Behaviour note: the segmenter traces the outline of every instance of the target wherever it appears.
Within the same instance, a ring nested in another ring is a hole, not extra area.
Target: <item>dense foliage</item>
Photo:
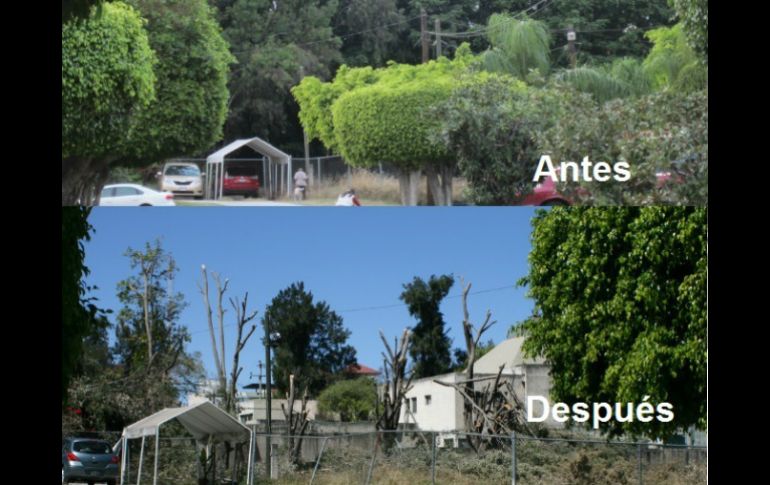
[[[91,186],[95,184],[98,190],[106,178],[109,162],[124,154],[126,134],[136,110],[147,106],[155,95],[155,75],[152,68],[157,59],[150,47],[143,22],[136,11],[122,2],[104,3],[100,16],[93,8],[90,18],[83,20],[73,20],[62,25],[62,204],[67,205],[90,202],[83,199],[93,194]]]
[[[156,99],[148,106],[138,112],[132,123],[127,142],[128,163],[146,165],[169,157],[196,154],[211,147],[223,137],[222,129],[226,118],[228,97],[227,82],[229,66],[234,60],[223,37],[213,11],[205,0],[127,0],[147,21],[146,25],[150,46],[159,59],[155,67],[156,83]]]
[[[628,432],[656,437],[668,435],[680,427],[695,425],[702,429],[706,426],[706,347],[707,213],[703,208],[624,207],[620,208],[556,208],[538,213],[534,219],[529,274],[522,280],[535,302],[534,317],[524,323],[527,338],[524,348],[533,355],[543,355],[550,364],[553,380],[552,399],[559,402],[601,402],[640,403],[646,395],[652,403],[668,402],[673,405],[675,419],[668,424],[654,420],[648,423],[610,421],[603,430],[613,433]]]
[[[340,40],[333,35],[331,20],[337,10],[337,1],[308,0],[236,0],[218,2],[219,17],[225,36],[238,63],[234,69],[229,85],[231,96],[225,134],[226,139],[259,136],[275,144],[285,145],[293,142],[296,152],[302,141],[302,134],[296,118],[297,108],[288,90],[307,74],[326,79],[332,75],[332,67],[342,61],[339,50]]]
[[[376,382],[370,377],[361,377],[356,379],[350,379],[337,382],[324,389],[318,397],[319,411],[323,414],[329,416],[337,413],[341,422],[351,422],[371,420],[374,418],[377,398]]]
[[[479,73],[466,76],[454,89],[450,98],[445,103],[439,104],[432,113],[438,119],[442,120],[439,131],[435,135],[457,156],[459,172],[468,182],[466,197],[474,203],[481,205],[508,205],[517,203],[532,190],[532,173],[541,153],[537,135],[564,118],[571,116],[575,104],[593,104],[588,100],[569,91],[527,88],[525,84],[508,76]]]
[[[81,208],[62,208],[62,232],[61,236],[62,272],[62,323],[61,386],[62,404],[67,400],[67,392],[72,375],[78,372],[79,362],[83,353],[83,339],[102,326],[104,313],[95,304],[93,298],[88,297],[89,288],[85,282],[85,277],[89,274],[89,270],[85,265],[84,243],[90,240],[92,228],[87,220],[91,209]]]
[[[181,392],[192,391],[204,375],[199,355],[190,355],[185,348],[190,339],[187,329],[179,323],[179,315],[185,304],[183,295],[170,291],[177,269],[173,257],[156,242],[138,250],[128,249],[126,255],[134,274],[118,283],[117,296],[123,306],[117,314],[113,347],[109,346],[108,331],[112,326],[104,317],[82,337],[83,352],[77,355],[77,376],[69,382],[67,404],[78,411],[76,417],[69,413],[63,414],[63,426],[80,429],[121,429],[126,425],[166,407],[177,406]]]
[[[410,283],[403,285],[404,289],[399,298],[406,304],[411,316],[417,319],[417,324],[413,327],[410,339],[409,354],[412,360],[412,370],[416,379],[448,373],[452,368],[451,341],[448,336],[443,315],[440,310],[441,301],[445,298],[453,285],[455,279],[449,275],[443,275],[439,276],[431,275],[428,282],[416,276]]]
[[[275,387],[281,392],[287,392],[289,388],[290,375],[294,375],[298,386],[302,389],[306,388],[311,396],[315,396],[324,388],[343,377],[342,372],[348,365],[355,363],[356,352],[354,348],[346,344],[350,331],[344,328],[342,318],[328,307],[324,301],[314,302],[312,293],[305,290],[303,282],[299,282],[281,290],[266,308],[262,321],[268,328],[273,336],[274,357],[272,364]]]
[[[704,62],[708,63],[708,0],[672,0],[674,7],[679,18],[683,24],[683,28],[690,47],[696,51]]]
[[[579,182],[559,184],[559,190],[580,203],[602,205],[641,205],[662,204],[707,205],[708,191],[708,91],[699,91],[688,95],[666,92],[644,96],[636,99],[617,99],[600,106],[582,103],[571,106],[569,114],[540,135],[540,145],[544,153],[549,153],[557,163],[563,161],[581,161],[586,155],[594,162],[605,161],[611,163],[624,160],[630,164],[632,176],[629,181],[622,183]],[[664,182],[655,174],[668,172],[672,175]]]

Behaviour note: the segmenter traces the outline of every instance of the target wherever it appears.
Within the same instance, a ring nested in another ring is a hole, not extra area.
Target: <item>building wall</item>
[[[241,421],[247,424],[253,424],[258,420],[266,420],[266,410],[267,408],[265,399],[252,399],[240,403],[240,410],[239,414]],[[284,421],[285,417],[281,405],[287,406],[289,402],[285,399],[279,399],[273,398],[271,401],[271,421]],[[308,400],[306,409],[308,410],[308,419],[312,420],[315,419],[318,409],[318,404],[316,400]],[[299,413],[302,404],[301,400],[295,400],[294,405],[294,410]]]
[[[406,395],[409,405],[408,411],[406,405],[402,405],[400,424],[412,424],[416,423],[419,429],[429,431],[438,431],[459,430],[463,423],[461,397],[454,388],[440,385],[432,381],[436,379],[445,382],[457,382],[462,374],[447,374],[439,376],[412,381],[412,387]],[[430,396],[430,403],[426,401],[426,396]],[[416,401],[416,412],[412,407]]]

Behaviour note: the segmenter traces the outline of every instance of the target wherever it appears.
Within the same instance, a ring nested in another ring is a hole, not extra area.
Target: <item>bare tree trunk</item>
[[[462,297],[463,317],[463,333],[466,345],[467,359],[468,359],[466,371],[468,376],[462,392],[465,398],[464,407],[464,419],[467,432],[477,433],[484,429],[484,423],[479,423],[479,417],[476,411],[478,409],[477,394],[475,390],[474,375],[474,366],[476,359],[476,351],[479,342],[482,336],[496,321],[491,321],[491,312],[487,310],[485,321],[478,329],[475,336],[473,335],[474,327],[470,320],[467,302],[467,297],[471,287],[470,282],[466,285],[461,277],[461,284],[463,287]],[[482,442],[479,437],[468,437],[469,444],[478,452]]]
[[[415,171],[401,171],[399,174],[399,185],[401,196],[401,203],[405,206],[415,206],[418,204],[419,184],[421,176],[421,170],[417,170]]]
[[[294,376],[293,373],[290,377],[289,393],[287,395],[287,405],[282,404],[281,407],[288,425],[289,435],[289,440],[290,460],[292,464],[297,464],[299,461],[303,437],[307,429],[309,423],[307,405],[307,388],[304,389],[300,412],[296,413],[294,409],[295,395]]]
[[[429,192],[432,196],[435,205],[440,206],[446,205],[442,184],[439,178],[439,173],[434,166],[429,165],[425,170]]]
[[[245,325],[256,317],[257,311],[247,314],[247,310],[248,292],[247,292],[242,303],[237,300],[230,299],[230,302],[236,313],[237,327],[237,336],[235,349],[233,355],[233,362],[229,386],[226,393],[226,411],[234,415],[237,412],[235,399],[237,390],[237,381],[243,369],[239,365],[239,360],[240,354],[251,336],[257,327],[253,324],[245,337],[242,336]]]
[[[217,347],[215,331],[214,331],[212,310],[209,301],[209,292],[207,271],[205,265],[201,265],[201,269],[203,277],[203,287],[199,283],[199,287],[203,296],[205,307],[207,311],[207,317],[212,346],[214,361],[217,368],[217,374],[221,384],[224,375]]]
[[[453,200],[453,184],[454,166],[452,165],[441,167],[441,178],[442,188],[444,196],[444,204],[448,206],[452,206]]]
[[[95,159],[84,157],[69,157],[62,160],[62,206],[68,206],[81,205],[85,206],[98,205],[101,191],[109,175],[109,164],[114,161],[114,157]]]
[[[147,341],[148,354],[147,359],[147,370],[148,372],[154,356],[153,353],[153,347],[152,332],[149,314],[149,289],[148,274],[151,270],[145,266],[146,262],[142,261],[143,287],[143,291],[142,296],[144,319]]]
[[[218,320],[219,334],[220,354],[219,352],[220,364],[217,369],[221,369],[221,373],[219,374],[220,388],[223,392],[227,392],[227,376],[225,352],[224,325],[224,318],[225,312],[223,304],[223,298],[229,284],[229,280],[225,279],[224,285],[222,285],[220,275],[216,273],[212,273],[217,289],[217,298]]]

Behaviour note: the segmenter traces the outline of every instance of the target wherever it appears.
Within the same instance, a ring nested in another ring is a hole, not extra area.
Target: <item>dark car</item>
[[[114,485],[118,482],[119,474],[119,458],[113,451],[111,446],[107,441],[90,438],[64,438],[62,446],[62,483],[79,482],[85,482],[89,484],[104,483]]]
[[[558,191],[556,183],[549,177],[545,177],[542,181],[536,185],[531,193],[526,196],[516,205],[531,206],[565,206],[572,205],[573,201]],[[682,177],[664,169],[656,171],[657,185],[659,187],[671,182],[682,183]]]
[[[260,186],[260,182],[256,172],[256,168],[247,166],[234,166],[226,168],[223,184],[223,195],[242,195],[245,197],[258,197]]]

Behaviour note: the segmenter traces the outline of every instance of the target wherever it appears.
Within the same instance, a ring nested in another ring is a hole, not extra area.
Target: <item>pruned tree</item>
[[[217,339],[214,328],[213,319],[213,314],[209,300],[209,295],[208,274],[205,265],[201,265],[201,269],[203,277],[202,284],[199,284],[199,288],[203,296],[205,306],[207,313],[207,318],[212,346],[212,350],[216,367],[219,384],[221,390],[226,389],[226,377],[224,357],[223,321],[224,313],[222,303],[223,296],[230,281],[226,279],[223,287],[218,275],[213,275],[217,284],[218,296],[220,339],[222,343],[222,353],[221,357],[217,345]]]
[[[233,352],[233,363],[232,363],[230,380],[228,384],[228,391],[226,395],[225,408],[228,412],[235,412],[235,398],[237,387],[237,381],[243,369],[239,364],[240,354],[249,339],[256,329],[256,325],[252,324],[246,335],[244,337],[243,332],[246,325],[255,318],[258,312],[255,310],[249,314],[247,310],[248,292],[246,292],[242,303],[238,298],[229,300],[235,312],[237,328],[237,335],[235,348]],[[222,346],[223,350],[222,354],[224,355],[224,346]]]
[[[484,376],[476,378],[474,372],[474,365],[477,359],[477,349],[484,333],[497,322],[491,319],[491,312],[487,310],[484,321],[477,329],[470,320],[467,302],[467,297],[471,287],[470,282],[466,285],[461,277],[463,314],[463,333],[465,338],[467,355],[467,379],[458,383],[446,383],[439,380],[433,380],[438,384],[456,389],[464,399],[464,420],[466,432],[478,434],[478,436],[468,436],[468,443],[475,451],[480,452],[490,445],[499,447],[504,441],[486,438],[487,435],[510,434],[513,430],[524,429],[532,434],[522,415],[524,407],[515,394],[511,380],[502,376],[504,365],[501,365],[496,376]],[[481,387],[481,383],[487,380],[487,384]]]
[[[381,330],[380,336],[388,354],[382,353],[384,365],[385,381],[382,402],[383,406],[382,412],[378,417],[376,425],[378,430],[393,430],[397,429],[401,408],[406,394],[411,387],[413,373],[406,374],[407,355],[410,336],[409,330],[405,329],[400,340],[395,338],[393,347],[391,348]]]
[[[224,333],[224,319],[226,311],[223,302],[229,283],[229,279],[222,279],[218,273],[211,273],[215,282],[217,295],[217,310],[219,341],[217,339],[213,322],[213,312],[209,299],[209,287],[206,266],[202,264],[201,269],[203,277],[199,287],[205,304],[214,358],[217,370],[219,386],[217,394],[221,394],[225,411],[234,416],[238,413],[236,396],[238,379],[243,369],[240,365],[240,354],[257,327],[253,323],[244,337],[244,327],[257,316],[257,311],[248,312],[248,292],[246,292],[243,300],[228,298],[235,313],[236,325],[236,338],[233,353],[229,379],[227,375],[225,338]],[[233,449],[231,442],[225,442],[225,467],[232,467],[232,476],[237,476],[238,464],[243,462],[243,453],[240,442],[235,448],[236,459],[230,460]]]
[[[304,434],[306,433],[309,422],[308,416],[309,412],[307,408],[307,388],[305,385],[302,395],[301,407],[298,413],[294,408],[295,398],[295,392],[294,375],[289,375],[289,390],[287,394],[287,404],[282,403],[281,407],[288,425],[289,437],[290,463],[294,464],[298,463]]]

